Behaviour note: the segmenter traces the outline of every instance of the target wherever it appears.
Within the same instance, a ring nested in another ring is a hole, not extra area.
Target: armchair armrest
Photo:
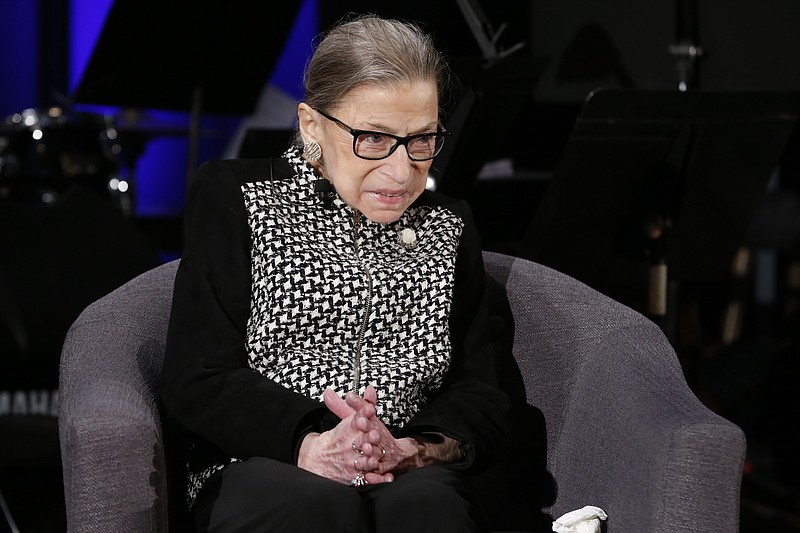
[[[739,495],[745,447],[744,436],[739,428],[706,409],[688,388],[681,376],[671,371],[667,362],[676,357],[658,331],[641,324],[610,332],[586,346],[585,358],[576,369],[568,387],[561,392],[568,397],[557,434],[553,438],[548,459],[552,473],[559,483],[559,498],[554,509],[554,515],[589,504],[600,505],[609,515],[609,533],[616,531],[672,532],[677,531],[738,531]]]
[[[68,529],[76,531],[167,531],[167,483],[162,429],[156,397],[156,385],[163,357],[171,299],[172,283],[177,265],[175,261],[149,271],[89,306],[77,319],[67,334],[62,352],[59,382],[59,429],[64,479]]]
[[[80,397],[63,406],[60,428],[64,473],[65,495],[67,502],[69,530],[78,531],[166,531],[160,525],[166,523],[166,488],[164,476],[165,469],[160,426],[157,409],[134,389],[117,381],[100,379],[82,391]]]
[[[676,354],[658,327],[648,319],[566,275],[526,260],[486,253],[487,273],[505,288],[515,323],[514,355],[524,378],[528,402],[543,411],[547,435],[547,465],[557,484],[557,499],[550,511],[554,517],[586,505],[596,505],[609,513],[607,533],[632,531],[665,532],[686,531],[738,531],[739,495],[745,448],[744,434],[738,427],[708,410],[687,386]]]

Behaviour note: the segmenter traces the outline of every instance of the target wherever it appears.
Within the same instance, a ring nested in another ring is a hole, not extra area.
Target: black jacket
[[[183,431],[190,445],[190,471],[198,473],[234,460],[263,456],[293,464],[298,441],[305,432],[330,430],[338,421],[308,388],[293,387],[298,377],[313,382],[319,373],[315,365],[290,367],[282,372],[273,367],[301,357],[303,338],[297,327],[308,319],[307,301],[281,293],[281,287],[297,290],[297,284],[315,278],[310,288],[318,302],[319,292],[330,293],[341,278],[359,277],[346,267],[331,270],[324,260],[314,260],[314,238],[301,246],[291,246],[292,239],[303,239],[305,219],[337,238],[347,239],[346,222],[353,212],[337,197],[326,201],[318,195],[296,159],[214,161],[202,166],[190,191],[185,222],[185,247],[176,281],[165,359],[161,377],[162,399],[169,415]],[[354,237],[375,252],[361,251],[373,275],[369,281],[376,307],[381,305],[382,284],[386,284],[386,297],[414,289],[448,293],[446,325],[437,330],[431,316],[411,329],[424,328],[428,338],[445,331],[448,362],[434,389],[425,390],[426,384],[406,383],[399,373],[392,388],[420,388],[420,400],[409,408],[410,416],[403,417],[402,400],[394,401],[397,412],[379,412],[397,437],[437,430],[460,441],[465,454],[461,469],[480,469],[492,462],[509,438],[508,399],[496,386],[495,360],[486,330],[485,278],[479,239],[466,204],[425,190],[397,224],[413,225],[423,247],[427,233],[431,239],[440,239],[439,223],[454,235],[452,261],[443,262],[452,282],[442,282],[442,271],[431,270],[419,288],[415,282],[395,285],[391,274],[381,277],[397,257],[384,252],[400,228],[363,221]],[[393,321],[380,321],[395,303],[368,311],[366,338],[362,339],[367,375],[359,387],[378,381],[378,394],[388,359],[371,370],[368,366],[382,349],[391,353],[420,345],[417,338],[393,348]],[[342,343],[347,354],[353,337],[348,333],[329,341],[329,335],[314,337],[333,351]],[[416,254],[425,260],[447,247],[446,240]],[[350,327],[346,313],[336,319],[347,332]],[[321,267],[322,279],[297,273],[315,273]],[[289,355],[281,354],[283,343],[294,350]],[[276,347],[272,334],[285,336]],[[342,257],[358,256],[348,249]],[[340,382],[321,382],[323,388]],[[283,231],[298,225],[296,233]],[[350,383],[352,371],[343,374]],[[404,362],[398,372],[410,366]]]

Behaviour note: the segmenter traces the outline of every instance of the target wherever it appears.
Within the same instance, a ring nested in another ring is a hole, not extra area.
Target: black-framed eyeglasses
[[[435,132],[415,134],[403,137],[383,132],[354,129],[324,112],[317,110],[321,115],[334,123],[339,127],[353,136],[353,153],[360,158],[370,160],[379,160],[387,158],[394,153],[399,146],[404,146],[410,159],[414,161],[425,161],[434,158],[441,150],[449,131],[439,130]]]

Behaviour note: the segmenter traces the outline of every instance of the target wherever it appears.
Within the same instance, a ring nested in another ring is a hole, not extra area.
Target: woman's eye
[[[387,143],[390,139],[385,135],[378,133],[370,133],[362,135],[362,141],[369,144],[380,145]]]
[[[412,139],[410,142],[411,145],[416,148],[427,148],[435,144],[435,134],[431,134],[429,135],[425,135]]]

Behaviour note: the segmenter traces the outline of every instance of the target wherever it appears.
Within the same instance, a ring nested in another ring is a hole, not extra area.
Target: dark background
[[[55,418],[59,348],[69,324],[84,306],[147,268],[180,255],[182,211],[188,171],[205,159],[237,154],[230,141],[248,124],[279,131],[263,134],[273,147],[281,145],[290,122],[273,118],[247,123],[245,117],[288,106],[302,96],[299,83],[311,36],[351,12],[371,12],[420,22],[450,59],[460,79],[444,104],[447,126],[464,134],[449,147],[473,156],[434,163],[441,190],[470,200],[487,248],[540,260],[548,254],[529,239],[531,233],[558,232],[539,209],[563,174],[565,149],[588,94],[598,88],[676,92],[682,78],[690,90],[747,92],[800,91],[800,7],[795,0],[726,0],[637,2],[633,0],[555,0],[479,2],[486,34],[504,28],[495,45],[500,53],[525,45],[502,60],[487,61],[457,2],[398,3],[377,7],[375,2],[315,1],[271,3],[265,11],[247,2],[136,2],[121,0],[0,1],[0,116],[9,117],[31,107],[42,117],[50,106],[62,106],[66,113],[89,112],[90,119],[72,121],[60,139],[61,126],[46,127],[50,152],[84,156],[78,172],[66,176],[63,156],[14,173],[12,162],[40,160],[28,141],[30,130],[6,121],[0,147],[0,487],[22,531],[61,531],[65,528]],[[709,227],[750,254],[745,269],[671,283],[668,317],[657,317],[676,349],[690,385],[707,406],[743,427],[749,442],[742,492],[742,531],[800,531],[800,469],[795,380],[800,357],[800,136],[795,129],[765,172],[747,178],[757,191],[739,199],[736,224],[722,229],[702,211],[691,219],[698,233]],[[601,206],[584,230],[564,235],[564,241],[578,250],[589,250],[609,225]],[[690,74],[683,79],[670,46],[688,42],[703,48]],[[615,259],[643,280],[657,251],[648,247]],[[645,313],[645,284],[623,294],[602,280],[582,279]],[[110,157],[96,139],[105,128],[94,119],[108,114],[118,127],[120,152]],[[199,85],[206,91],[195,145],[190,139],[192,94]],[[133,194],[111,194],[106,187],[110,173],[129,182]],[[275,150],[252,131],[248,155],[268,155]],[[718,246],[699,252],[732,265],[731,249]],[[742,184],[723,180],[710,196],[736,195]],[[464,102],[470,90],[480,91],[482,107],[465,114]],[[256,99],[265,85],[276,88],[282,100]],[[724,319],[741,310],[733,335],[725,335]],[[109,167],[93,174],[85,158],[101,158]],[[63,139],[91,135],[79,150]],[[603,269],[601,259],[587,252],[585,262]],[[720,162],[738,155],[723,148],[715,156]],[[561,263],[559,268],[579,277],[582,269]],[[241,39],[226,38],[225,28],[239,32]],[[767,156],[754,148],[752,159]]]

